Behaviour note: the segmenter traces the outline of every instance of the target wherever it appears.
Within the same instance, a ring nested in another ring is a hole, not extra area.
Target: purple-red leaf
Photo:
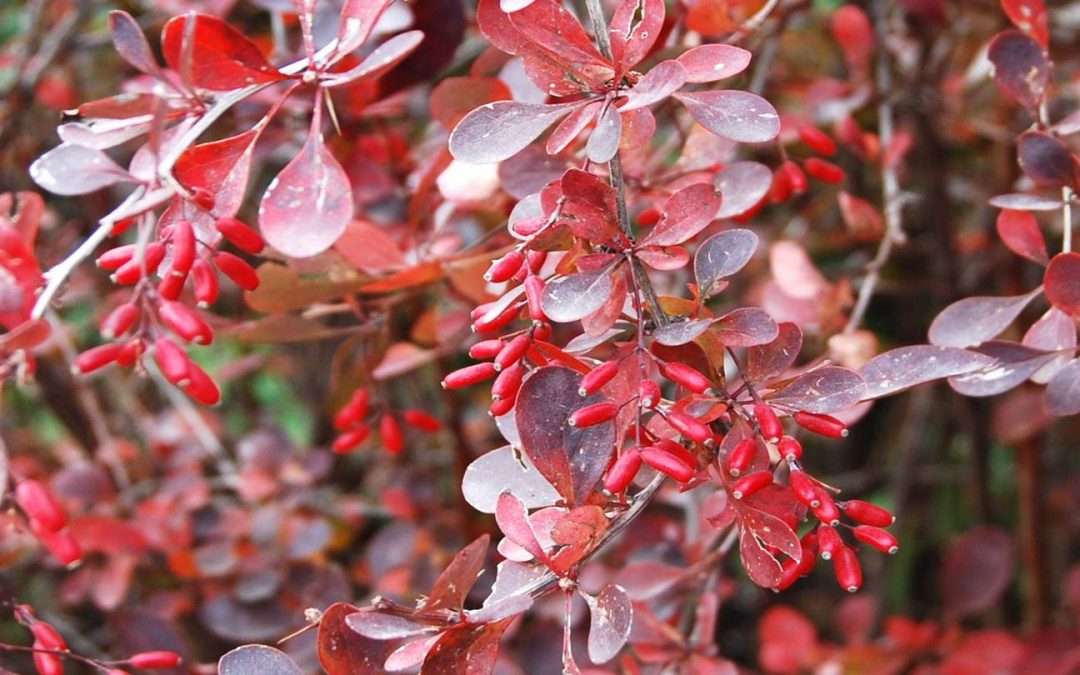
[[[653,245],[668,246],[680,244],[690,239],[710,224],[721,207],[722,198],[719,192],[709,183],[696,183],[680,190],[670,197],[664,205],[662,219],[639,241],[643,245]]]
[[[780,118],[774,107],[766,100],[752,93],[736,90],[707,90],[709,91],[679,93],[675,95],[687,108],[693,118],[710,132],[735,141],[747,143],[762,143],[774,139],[780,132]]]
[[[254,672],[263,675],[300,675],[304,673],[291,657],[279,650],[265,645],[250,644],[233,649],[222,656],[218,662],[217,669],[218,675],[249,675]]]
[[[609,33],[614,62],[623,70],[628,70],[645,58],[660,35],[663,27],[666,8],[663,0],[622,0],[612,16]]]
[[[1037,263],[1045,265],[1049,259],[1046,243],[1036,218],[1030,212],[1005,209],[998,216],[996,223],[997,233],[1007,247],[1016,254]]]
[[[625,644],[629,636],[633,621],[633,609],[629,595],[622,587],[610,583],[595,597],[582,593],[590,609],[590,627],[588,639],[588,651],[590,660],[595,664],[605,663],[615,657]]]
[[[254,146],[262,130],[261,125],[235,136],[189,147],[178,159],[172,173],[179,183],[189,190],[203,189],[215,195],[214,214],[220,216],[234,216],[242,204],[245,196]]]
[[[999,33],[991,42],[988,52],[988,57],[994,67],[993,79],[1003,93],[1030,109],[1036,109],[1043,98],[1050,75],[1050,63],[1044,47],[1031,37],[1018,31],[1009,30]]]
[[[749,65],[751,58],[751,53],[743,48],[724,44],[705,44],[690,49],[682,53],[677,60],[685,67],[687,74],[686,81],[692,83],[701,83],[712,82],[734,76],[742,72]]]
[[[1020,384],[1057,357],[1055,353],[1030,348],[1017,343],[1004,341],[990,341],[972,349],[996,360],[992,364],[973,372],[950,378],[949,383],[954,390],[967,396],[980,397],[990,396],[1002,393]]]
[[[484,534],[472,542],[458,553],[434,583],[431,591],[423,605],[424,610],[448,609],[456,612],[462,610],[465,599],[483,569],[490,541],[489,535]]]
[[[357,613],[361,608],[345,603],[339,602],[332,605],[324,611],[318,627],[317,648],[319,663],[328,675],[377,675],[382,672],[382,664],[391,647],[390,643],[365,637],[352,630],[346,623],[346,617]]]
[[[445,632],[427,654],[420,671],[420,675],[442,675],[446,673],[461,673],[465,675],[485,675],[494,671],[500,639],[510,622],[502,621],[494,623],[482,623],[474,625],[466,625]]]
[[[391,4],[391,0],[345,0],[340,14],[338,32],[338,45],[335,51],[334,61],[358,48],[367,40],[378,20],[387,7]]]
[[[323,80],[322,85],[327,88],[332,88],[352,84],[362,79],[373,79],[382,75],[397,65],[417,49],[424,38],[423,31],[413,30],[395,36],[385,41],[369,54],[357,65],[345,72],[332,74]]]
[[[131,15],[121,10],[114,10],[109,13],[109,24],[112,41],[115,49],[127,62],[140,71],[147,74],[153,74],[159,71],[159,67],[141,27]]]
[[[611,160],[618,151],[621,136],[622,126],[621,117],[617,108],[613,105],[608,105],[601,113],[596,122],[596,126],[590,135],[586,144],[586,154],[589,160],[595,163],[602,164]]]
[[[778,326],[771,316],[765,311],[759,308],[751,307],[737,308],[717,319],[715,323],[718,338],[728,347],[740,348],[766,344],[778,337]]]
[[[1055,256],[1050,262],[1045,272],[1044,281],[1046,296],[1055,307],[1074,317],[1080,317],[1080,253],[1074,252],[1063,252]]]
[[[778,335],[768,343],[750,347],[747,352],[746,367],[747,377],[753,382],[762,382],[767,381],[779,375],[792,366],[799,354],[803,341],[802,331],[796,324],[789,322],[778,323]]]
[[[785,406],[794,410],[828,414],[851,407],[864,398],[867,388],[863,378],[856,372],[846,368],[835,366],[826,366],[802,374],[784,387],[768,396],[770,403]]]
[[[948,306],[933,320],[928,332],[929,342],[934,345],[963,348],[977,345],[995,337],[1005,330],[1027,305],[1041,293],[1041,289],[1037,289],[1022,296],[993,297],[981,296],[962,299]]]
[[[165,24],[162,34],[162,52],[167,65],[180,74],[193,86],[214,91],[224,91],[279,81],[287,78],[268,62],[257,46],[235,28],[222,20],[212,16],[198,14],[175,17]],[[188,29],[188,20],[194,21],[193,29]],[[189,46],[184,44],[189,37],[192,42]],[[190,54],[190,62],[185,62]]]
[[[545,313],[553,322],[566,323],[579,320],[600,309],[608,299],[613,288],[610,270],[602,270],[598,272],[578,273],[551,282],[546,285],[542,298],[542,306]]]
[[[502,161],[520,152],[555,122],[570,113],[579,103],[549,105],[508,101],[496,101],[484,105],[465,116],[452,132],[449,139],[449,150],[456,159],[470,163],[489,163]]]
[[[1013,577],[1015,565],[1012,537],[1005,531],[984,527],[968,532],[952,542],[945,554],[942,564],[940,582],[943,604],[947,615],[952,621],[983,611],[997,602],[1005,591]]]
[[[717,218],[730,218],[743,214],[759,203],[769,192],[773,179],[772,171],[766,166],[757,162],[741,161],[726,165],[713,179],[714,185],[720,190],[723,200],[720,210],[716,215]]]
[[[1018,158],[1021,169],[1036,184],[1053,187],[1077,187],[1078,166],[1076,157],[1065,143],[1051,134],[1040,131],[1029,131],[1020,136],[1018,147]]]
[[[661,101],[665,99],[682,87],[687,80],[686,70],[680,62],[672,60],[666,60],[658,64],[642,77],[632,88],[625,92],[627,100],[620,110],[627,111],[648,106]]]
[[[346,616],[345,621],[349,628],[364,637],[374,640],[390,640],[413,637],[420,635],[437,631],[437,627],[401,615],[384,613],[369,609],[363,609]]]
[[[578,408],[605,401],[604,397],[598,394],[582,398],[578,393],[581,377],[577,372],[561,367],[546,367],[537,370],[525,380],[518,395],[516,406],[516,416],[523,449],[539,472],[548,480],[571,505],[581,504],[594,489],[606,470],[614,451],[615,423],[610,421],[581,429],[569,426],[567,422],[571,413]]]
[[[524,504],[512,494],[504,491],[500,496],[497,503],[495,514],[497,524],[505,536],[511,541],[527,551],[538,561],[545,561],[548,557],[532,527]]]
[[[1059,370],[1049,382],[1046,391],[1046,404],[1051,414],[1058,416],[1064,416],[1080,414],[1080,360],[1072,360]]]
[[[286,256],[297,258],[311,257],[331,247],[344,232],[353,216],[354,205],[349,177],[326,146],[320,131],[314,126],[301,151],[274,179],[264,194],[259,209],[259,223],[266,242]]]
[[[991,357],[959,348],[927,345],[918,345],[898,348],[876,356],[859,370],[867,385],[866,399],[880,398],[923,383],[976,371],[991,365],[994,361]]]
[[[743,565],[754,584],[767,588],[775,587],[779,582],[782,569],[779,560],[768,548],[776,549],[797,562],[801,556],[801,547],[798,538],[792,529],[782,520],[776,516],[754,508],[742,507],[737,509],[740,537],[740,554]]]
[[[694,272],[699,294],[702,299],[706,299],[718,292],[722,280],[738,272],[750,259],[758,247],[758,236],[751,231],[744,229],[735,229],[721,232],[709,238],[698,247],[694,259]]]
[[[674,346],[689,343],[707,330],[714,321],[708,319],[696,319],[698,320],[675,321],[670,322],[656,329],[652,334],[655,341],[663,345]]]

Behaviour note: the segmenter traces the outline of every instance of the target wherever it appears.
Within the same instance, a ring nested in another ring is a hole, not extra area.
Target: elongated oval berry
[[[220,288],[218,277],[212,266],[205,260],[200,258],[193,263],[191,274],[193,280],[194,294],[198,307],[206,308],[214,304],[218,299]]]
[[[258,288],[260,281],[256,271],[247,262],[232,254],[224,251],[219,251],[213,256],[214,263],[219,270],[243,290],[252,291]]]
[[[115,362],[121,350],[121,345],[116,343],[110,343],[91,348],[82,352],[73,360],[71,370],[76,375],[90,373]]]
[[[524,366],[519,361],[500,372],[492,385],[491,392],[493,400],[515,399],[520,388],[525,372]]]
[[[826,156],[831,156],[835,155],[837,148],[835,141],[823,131],[811,125],[801,125],[798,130],[799,136],[803,143],[816,152]]]
[[[895,516],[888,510],[872,503],[860,500],[850,500],[843,503],[841,507],[845,515],[860,523],[877,527],[889,527],[895,520]]]
[[[654,469],[680,482],[684,483],[692,479],[696,472],[696,465],[688,463],[684,457],[678,456],[656,446],[650,446],[641,449],[641,457],[644,462]]]
[[[542,297],[546,285],[543,279],[537,276],[528,276],[524,283],[528,308],[530,317],[534,321],[547,321],[547,317],[542,308]]]
[[[136,217],[129,217],[117,220],[113,224],[110,231],[110,236],[115,237],[120,236],[134,225],[136,221]]]
[[[797,424],[811,432],[827,437],[839,439],[848,436],[848,430],[845,424],[840,420],[830,415],[811,413],[803,411],[799,411],[794,414],[794,419]]]
[[[499,417],[508,413],[513,410],[516,399],[504,399],[502,400],[493,401],[489,407],[489,415],[493,417]]]
[[[343,406],[335,416],[334,421],[335,428],[342,431],[362,422],[368,411],[370,399],[370,392],[362,388],[355,391],[348,402]]]
[[[479,333],[488,333],[500,330],[516,319],[521,308],[521,303],[512,303],[495,316],[490,316],[486,313],[473,321],[473,329]]]
[[[810,530],[800,539],[801,555],[799,565],[800,577],[810,573],[815,565],[820,543],[819,533],[815,530]]]
[[[532,331],[534,340],[541,341],[546,341],[550,339],[553,331],[551,324],[546,322],[535,322]]]
[[[185,352],[173,342],[167,338],[159,338],[155,343],[155,361],[165,377],[168,381],[178,386],[185,386],[189,381],[189,371],[191,364],[190,360]]]
[[[468,353],[471,358],[479,360],[486,360],[495,358],[502,350],[507,345],[501,339],[490,339],[488,340],[483,340],[474,344],[470,349]]]
[[[213,339],[213,330],[197,313],[183,303],[172,301],[163,301],[158,304],[158,314],[162,321],[172,332],[185,341],[203,345],[211,343]]]
[[[190,221],[182,220],[173,226],[171,239],[172,247],[171,251],[172,255],[168,274],[184,278],[190,271],[196,257],[196,238],[194,229]]]
[[[807,174],[816,179],[822,182],[833,184],[838,184],[843,182],[846,174],[842,168],[830,162],[816,158],[810,158],[804,161],[804,168]]]
[[[800,570],[801,564],[796,562],[790,558],[785,558],[781,564],[782,569],[780,579],[777,584],[773,588],[774,591],[783,591],[788,589],[801,577]]]
[[[404,448],[404,443],[401,428],[397,420],[390,412],[383,414],[380,420],[380,432],[384,446],[389,453],[393,455],[400,454]]]
[[[612,465],[605,476],[604,483],[605,489],[609,492],[615,494],[621,493],[627,489],[633,481],[640,469],[642,462],[641,453],[636,447],[623,453]]]
[[[707,426],[695,418],[687,414],[676,411],[667,413],[666,420],[670,426],[688,438],[700,444],[704,444],[712,441],[712,433]]]
[[[844,547],[843,541],[836,529],[833,526],[824,525],[817,527],[818,547],[822,559],[829,560],[834,556],[839,549]]]
[[[796,194],[802,194],[809,188],[809,182],[807,176],[795,161],[787,160],[780,166],[779,170],[785,173],[792,192]]]
[[[568,426],[582,428],[593,426],[611,420],[618,414],[619,408],[617,404],[609,402],[603,402],[582,407],[573,412],[568,419]]]
[[[339,435],[333,442],[331,448],[336,454],[343,454],[349,452],[364,442],[370,433],[371,427],[365,424],[362,424],[354,428]]]
[[[641,406],[646,409],[654,409],[659,403],[662,398],[660,387],[654,380],[648,379],[643,379],[639,386],[639,393]]]
[[[34,651],[33,656],[33,661],[38,675],[63,675],[64,670],[61,658],[57,655],[43,651]],[[36,642],[35,641],[34,649],[48,649]]]
[[[781,437],[777,445],[781,457],[787,460],[792,461],[800,459],[803,452],[803,448],[800,442],[796,439],[787,435]]]
[[[517,249],[510,251],[502,257],[494,261],[484,275],[484,279],[490,282],[497,283],[508,281],[521,269],[525,259],[524,253]]]
[[[57,630],[50,624],[44,621],[39,620],[31,624],[30,630],[36,641],[42,648],[51,650],[64,651],[68,649],[67,643]]]
[[[232,217],[218,217],[215,222],[215,226],[225,239],[238,248],[250,254],[258,254],[263,251],[265,244],[260,234],[252,227],[240,220]]]
[[[637,219],[639,224],[645,227],[650,227],[656,224],[660,219],[662,214],[656,207],[648,207],[639,212]]]
[[[484,363],[476,364],[459,369],[448,374],[443,379],[441,384],[444,389],[458,389],[473,385],[487,380],[499,374],[493,363]]]
[[[129,658],[128,662],[132,667],[144,669],[171,668],[180,664],[181,660],[179,655],[170,651],[151,651],[136,654]]]
[[[50,533],[56,532],[64,528],[68,523],[68,517],[67,513],[48,487],[39,481],[32,479],[28,479],[19,482],[15,487],[14,496],[16,502],[23,511],[31,518],[37,521],[44,530]]]
[[[843,545],[834,555],[833,563],[837,581],[842,588],[849,592],[856,592],[862,586],[862,571],[856,552],[851,548]]]
[[[146,351],[146,346],[145,341],[141,338],[135,338],[123,343],[116,359],[117,366],[129,367],[133,366]]]
[[[860,525],[853,528],[852,532],[856,539],[884,553],[891,554],[897,553],[899,549],[898,542],[894,535],[882,529],[867,525]]]
[[[789,178],[786,172],[779,168],[774,171],[772,183],[770,189],[769,198],[772,203],[777,204],[783,203],[790,199],[792,189]]]
[[[829,494],[822,487],[817,487],[815,490],[817,506],[811,506],[811,511],[818,520],[823,523],[832,526],[836,526],[840,520],[840,512],[835,502]]]
[[[620,366],[620,361],[616,360],[612,360],[601,364],[583,376],[578,392],[582,397],[587,396],[597,392],[607,384],[618,374]]]
[[[437,432],[441,427],[441,422],[435,417],[424,411],[415,409],[409,409],[402,412],[402,420],[408,425],[416,429],[427,432]]]
[[[53,557],[64,566],[70,567],[82,560],[82,549],[69,531],[65,530],[58,533],[46,535],[38,538]]]
[[[783,435],[783,428],[776,414],[771,407],[766,402],[759,400],[754,404],[754,413],[763,437],[768,441],[775,444]]]
[[[154,274],[165,257],[166,251],[164,245],[159,242],[153,242],[146,245],[144,253],[141,259],[137,254],[132,256],[129,260],[115,270],[111,278],[115,283],[122,285],[134,284],[145,275],[148,276]]]
[[[692,367],[676,362],[669,362],[661,365],[661,373],[668,379],[680,385],[693,392],[701,394],[711,393],[711,381],[704,375]]]
[[[756,454],[757,443],[754,437],[745,437],[738,442],[730,452],[727,459],[727,467],[729,474],[733,477],[738,477],[747,471],[750,467]]]
[[[101,269],[112,271],[121,267],[132,259],[138,248],[137,244],[129,244],[115,247],[101,254],[95,261],[97,266]]]
[[[523,334],[516,337],[508,343],[505,346],[494,359],[494,363],[499,370],[507,368],[521,360],[531,345],[533,339],[527,334]]]
[[[188,371],[189,381],[187,385],[183,387],[183,391],[192,399],[202,404],[210,406],[217,405],[221,399],[220,389],[215,381],[199,366],[190,361]]]
[[[766,470],[760,470],[748,474],[737,480],[732,487],[732,497],[737,500],[747,497],[757,492],[773,483],[773,475],[772,471]]]
[[[526,261],[529,272],[534,275],[539,274],[548,256],[548,251],[529,250],[526,254]]]
[[[186,282],[187,276],[185,275],[174,274],[170,271],[162,277],[157,286],[157,293],[159,297],[168,300],[174,300],[178,299]]]
[[[820,497],[819,488],[816,482],[803,471],[799,470],[794,470],[790,472],[789,480],[789,484],[798,500],[808,507],[813,508],[820,504]]]

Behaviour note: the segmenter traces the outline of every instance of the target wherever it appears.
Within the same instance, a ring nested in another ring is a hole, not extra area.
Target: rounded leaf
[[[268,646],[251,644],[239,647],[228,652],[221,657],[218,662],[218,675],[250,675],[255,672],[264,675],[303,675],[303,671],[290,657],[280,650]]]

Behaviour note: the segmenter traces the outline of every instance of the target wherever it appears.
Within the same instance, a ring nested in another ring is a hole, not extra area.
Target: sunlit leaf
[[[257,46],[235,28],[221,19],[206,14],[176,16],[166,23],[162,31],[162,53],[168,66],[190,80],[192,86],[215,91],[223,91],[279,81],[287,78],[268,62]],[[186,51],[184,42],[189,35],[192,43]],[[193,28],[188,29],[188,21],[193,21]],[[184,61],[190,53],[190,63]]]
[[[640,244],[667,246],[680,244],[690,239],[710,224],[721,207],[722,198],[720,192],[709,183],[696,183],[680,190],[671,196],[663,206],[661,220],[640,240]]]
[[[449,138],[449,148],[452,155],[462,161],[472,163],[488,163],[502,161],[520,152],[555,122],[568,114],[581,104],[575,103],[549,105],[508,101],[495,101],[477,108],[465,116],[454,129]]]
[[[588,604],[590,612],[590,626],[588,640],[588,652],[590,660],[595,664],[605,663],[616,656],[628,640],[633,621],[633,608],[629,596],[623,588],[617,585],[609,584],[595,597],[586,594],[582,594]]]
[[[776,323],[769,314],[760,308],[748,307],[735,309],[716,320],[715,325],[717,336],[726,346],[736,348],[749,347],[769,343],[778,336],[778,328]]]
[[[611,295],[613,284],[610,271],[604,270],[599,272],[574,274],[551,282],[546,285],[542,299],[542,305],[545,313],[553,322],[566,323],[579,320],[601,308]]]
[[[218,675],[249,675],[254,672],[263,675],[303,675],[303,671],[290,657],[280,650],[268,646],[251,644],[238,647],[228,652],[219,659],[217,669]]]
[[[772,171],[764,164],[748,161],[739,161],[727,165],[714,177],[713,182],[724,198],[716,218],[730,218],[743,214],[759,203],[769,192],[773,180]]]
[[[536,469],[527,456],[517,456],[510,445],[486,453],[475,460],[466,469],[462,483],[463,496],[472,507],[483,513],[494,513],[499,495],[505,491],[509,491],[530,509],[553,505],[560,499],[559,493]]]
[[[889,395],[917,385],[982,369],[992,364],[994,360],[988,356],[960,348],[925,345],[917,345],[898,348],[876,356],[864,365],[859,371],[868,385],[865,398],[870,399]]]
[[[586,154],[590,161],[600,164],[610,161],[618,151],[622,128],[621,117],[616,106],[608,105],[597,119],[596,126],[590,135],[586,144]]]
[[[62,195],[77,195],[89,193],[114,184],[131,180],[131,176],[101,151],[78,145],[64,143],[47,152],[32,163],[29,169],[30,175],[39,186],[55,194]]]
[[[963,299],[948,306],[933,320],[928,332],[929,342],[935,345],[953,347],[970,347],[991,339],[1003,332],[1029,303],[1042,292],[1040,288],[1020,296],[994,297],[972,297]]]
[[[780,118],[774,107],[766,100],[752,93],[736,90],[708,90],[674,94],[687,108],[694,119],[714,134],[742,143],[762,143],[774,139],[780,132]]]
[[[698,247],[694,259],[694,271],[699,293],[702,298],[709,298],[717,292],[719,282],[736,273],[751,259],[758,245],[758,236],[751,231],[744,229],[735,229],[721,232],[709,238]]]
[[[996,221],[996,228],[999,236],[1008,248],[1016,254],[1040,264],[1046,264],[1049,259],[1046,242],[1038,223],[1034,216],[1028,212],[1005,209],[1001,211]]]
[[[1046,296],[1055,307],[1074,317],[1080,317],[1080,253],[1074,252],[1063,252],[1055,256],[1050,262],[1045,272],[1044,281]]]
[[[1049,353],[1027,347],[1017,343],[1004,341],[989,341],[971,349],[995,359],[993,363],[979,370],[950,378],[949,383],[954,390],[964,395],[980,397],[996,395],[1016,387],[1058,356],[1054,353]]]
[[[625,92],[627,100],[620,110],[628,111],[652,105],[665,99],[682,87],[687,80],[686,70],[679,61],[667,60],[658,64],[648,71],[632,88]]]
[[[835,366],[826,366],[802,374],[780,390],[768,395],[770,403],[782,405],[792,409],[816,413],[832,413],[851,407],[864,398],[867,390],[866,384],[859,374],[849,369]]]
[[[670,322],[654,330],[652,335],[655,340],[661,344],[672,346],[682,345],[692,341],[707,330],[714,321],[707,319],[696,319],[698,320],[674,321]]]
[[[686,81],[692,83],[712,82],[734,76],[742,72],[749,65],[751,58],[751,53],[745,49],[731,45],[721,44],[703,44],[689,49],[680,54],[677,60],[684,66],[687,74]]]
[[[1053,415],[1064,416],[1080,414],[1080,360],[1072,360],[1059,370],[1049,382],[1046,391],[1046,401],[1048,409]]]

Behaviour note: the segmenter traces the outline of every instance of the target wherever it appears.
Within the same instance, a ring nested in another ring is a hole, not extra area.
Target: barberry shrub
[[[1072,23],[1057,38],[1041,0],[1002,0],[1000,8],[963,3],[662,0],[417,0],[257,0],[249,4],[170,2],[133,14],[40,2],[10,57],[18,67],[0,140],[39,107],[64,109],[56,134],[18,174],[57,199],[28,189],[0,199],[0,364],[10,416],[4,472],[11,560],[42,560],[16,573],[59,584],[55,598],[2,597],[32,645],[0,644],[45,675],[79,664],[108,673],[216,661],[220,673],[510,672],[734,672],[740,662],[778,673],[835,665],[892,673],[941,661],[942,672],[1067,672],[1077,664],[1075,623],[1055,622],[1051,580],[1062,577],[1074,613],[1079,576],[1068,543],[1052,551],[1042,528],[1075,534],[1076,482],[1060,446],[1080,410],[1080,255],[1072,250],[1072,206],[1080,187]],[[891,615],[875,638],[881,594],[852,596],[835,613],[841,642],[823,642],[806,616],[766,595],[857,592],[866,584],[927,622]],[[81,82],[79,47],[57,48],[71,34],[112,46],[120,76]],[[1020,597],[1027,639],[971,620]],[[927,445],[972,454],[962,479],[921,461]],[[942,381],[964,397],[999,396],[996,409],[923,386]],[[922,590],[924,566],[941,557],[940,590]],[[78,629],[106,615],[107,637]],[[1005,519],[995,489],[1018,500]],[[942,545],[948,527],[970,530]]]

